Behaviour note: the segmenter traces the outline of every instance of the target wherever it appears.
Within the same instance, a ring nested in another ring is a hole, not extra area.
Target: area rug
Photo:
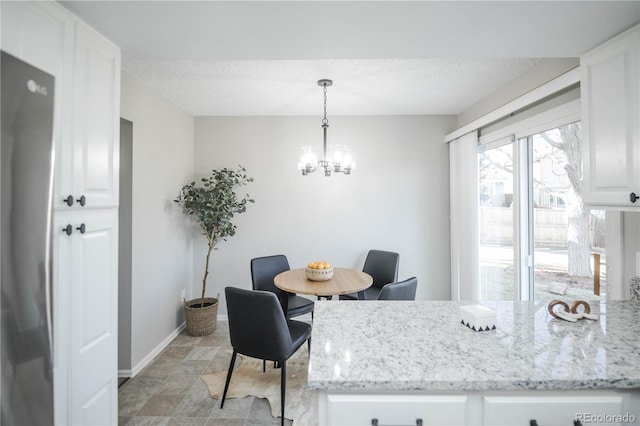
[[[286,368],[287,374],[285,408],[285,418],[292,420],[294,426],[309,426],[318,424],[318,403],[317,392],[307,388],[308,354],[306,347],[302,347],[287,361]],[[266,372],[262,372],[262,360],[243,356],[239,367],[234,370],[229,387],[227,398],[241,398],[251,396],[268,399],[271,409],[272,417],[280,417],[280,378],[281,370],[274,368],[272,362],[267,362]],[[208,387],[210,396],[215,399],[222,399],[227,371],[200,376]],[[229,362],[231,358],[231,351],[229,351]]]

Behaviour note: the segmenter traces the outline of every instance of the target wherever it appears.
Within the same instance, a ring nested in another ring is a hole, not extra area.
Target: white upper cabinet
[[[591,51],[581,57],[581,92],[583,121],[584,199],[587,204],[616,208],[640,209],[640,199],[633,201],[636,197],[640,197],[640,26],[636,26]]]
[[[55,76],[54,110],[55,168],[54,195],[54,209],[59,210],[79,209],[94,207],[109,207],[118,205],[120,60],[120,49],[111,43],[54,2],[0,2],[2,21],[2,50]],[[85,206],[80,205],[83,199]]]
[[[59,78],[70,58],[70,52],[68,40],[73,24],[71,17],[54,4],[49,2],[34,3],[24,2],[1,2],[0,9],[2,13],[1,32],[2,50],[56,77],[56,93],[62,89],[62,82]]]
[[[119,201],[118,185],[120,76],[120,50],[91,29],[78,23],[74,36],[74,51],[71,141],[73,164],[71,168],[60,170],[61,188],[70,188],[68,194],[63,192],[60,201],[70,195],[74,198],[74,205],[87,208],[117,206]]]

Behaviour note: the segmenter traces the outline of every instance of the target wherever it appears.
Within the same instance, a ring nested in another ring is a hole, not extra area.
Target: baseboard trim
[[[132,370],[130,369],[125,369],[121,370],[118,370],[118,377],[121,378],[131,378],[132,376]]]
[[[159,354],[186,328],[186,324],[184,321],[180,326],[169,335],[158,345],[150,352],[138,363],[131,369],[122,369],[118,370],[118,377],[124,377],[133,378],[138,374]],[[216,321],[227,322],[229,317],[225,314],[219,314]]]
[[[119,375],[121,371],[129,371],[130,375],[120,377],[129,377],[133,378],[139,373],[159,354],[185,329],[186,325],[183,321],[183,323],[171,333],[159,344],[151,351],[139,362],[130,370],[119,370]]]

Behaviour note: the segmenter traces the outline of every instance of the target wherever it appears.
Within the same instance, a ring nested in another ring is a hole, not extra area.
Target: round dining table
[[[334,272],[331,279],[324,281],[312,281],[307,278],[305,268],[301,268],[283,272],[275,276],[274,283],[277,287],[288,292],[292,293],[312,295],[329,298],[335,295],[358,293],[358,299],[364,299],[364,290],[372,285],[374,279],[367,273],[355,270],[343,268],[334,268]]]

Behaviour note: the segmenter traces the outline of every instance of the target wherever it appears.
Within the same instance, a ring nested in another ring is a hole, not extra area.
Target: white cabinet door
[[[399,425],[462,425],[466,425],[466,407],[467,397],[462,395],[364,395],[339,394],[327,396],[327,413],[326,424],[334,426],[340,425],[351,426],[370,426],[375,423],[380,426]]]
[[[73,234],[69,237],[71,241],[70,282],[70,302],[68,307],[71,314],[68,326],[71,332],[69,349],[70,393],[69,399],[70,413],[69,424],[80,425],[109,424],[117,424],[117,297],[118,213],[117,208],[70,212],[66,214],[73,229]]]
[[[117,208],[54,212],[53,228],[54,264],[53,298],[54,302],[54,339],[57,343],[54,361],[54,373],[57,379],[55,399],[56,413],[56,424],[73,425],[117,424],[117,275],[118,213]]]
[[[606,425],[620,425],[622,421],[615,421],[625,415],[624,408],[625,401],[623,396],[573,396],[569,397],[557,396],[485,396],[483,402],[483,425],[500,426],[529,425],[531,420],[535,420],[540,425],[574,425],[573,420],[580,420],[582,424],[596,423]],[[607,416],[598,422],[594,416],[607,414]]]
[[[73,22],[68,15],[61,11],[59,7],[50,2],[0,2],[0,10],[2,15],[1,36],[2,50],[58,78],[62,74],[65,63],[70,53],[67,46],[67,42]],[[56,79],[56,93],[61,87],[60,82]]]
[[[640,201],[631,202],[633,192],[640,198],[640,25],[624,33],[581,57],[581,91],[583,122],[584,200],[591,205],[640,207]]]
[[[72,126],[73,168],[61,171],[61,180],[73,188],[71,194],[76,200],[74,206],[79,206],[81,197],[85,197],[86,207],[118,206],[119,138],[120,53],[118,48],[81,23],[77,23],[75,31]]]

